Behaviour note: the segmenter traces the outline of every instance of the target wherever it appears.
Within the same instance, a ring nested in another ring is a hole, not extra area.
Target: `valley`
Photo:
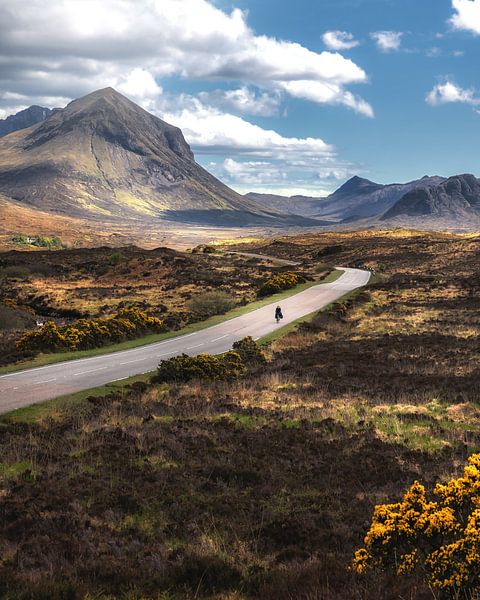
[[[348,568],[365,534],[374,504],[397,499],[416,478],[431,486],[459,473],[467,457],[480,449],[480,420],[475,383],[478,379],[478,236],[394,230],[275,237],[218,249],[219,255],[192,254],[190,277],[203,265],[235,260],[237,275],[249,267],[252,279],[295,267],[263,263],[253,257],[230,255],[231,249],[298,261],[301,273],[314,275],[339,265],[374,269],[375,277],[367,288],[339,301],[261,347],[267,362],[231,380],[154,383],[145,377],[7,414],[1,418],[2,484],[0,543],[3,555],[2,576],[4,597],[43,598],[86,597],[87,593],[102,598],[157,598],[225,600],[339,598],[369,599],[373,584],[379,599],[431,597],[421,577],[391,577],[387,572],[356,576]],[[166,269],[177,252],[125,250],[124,269],[166,256]],[[42,253],[50,268],[62,251]],[[108,250],[89,251],[102,266]],[[65,263],[75,270],[75,251]],[[21,253],[22,260],[43,255],[38,253]],[[50,564],[62,565],[53,577]],[[103,277],[112,277],[111,265]]]
[[[480,173],[478,164],[480,0],[304,0],[290,1],[142,0],[1,0],[0,11],[0,600],[480,600]]]

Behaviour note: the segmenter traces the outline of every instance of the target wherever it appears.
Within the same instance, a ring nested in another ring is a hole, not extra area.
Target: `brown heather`
[[[355,550],[362,547],[376,505],[397,502],[418,479],[429,489],[460,476],[469,456],[480,450],[479,363],[479,237],[396,231],[312,235],[279,239],[246,246],[247,250],[302,260],[302,272],[314,274],[324,264],[367,265],[378,273],[370,287],[324,312],[266,348],[267,360],[236,381],[141,384],[98,398],[66,402],[4,418],[0,430],[0,595],[7,599],[66,599],[341,600],[426,600],[435,597],[420,575],[403,576],[380,570],[359,575],[350,568]],[[475,588],[469,598],[479,597]]]

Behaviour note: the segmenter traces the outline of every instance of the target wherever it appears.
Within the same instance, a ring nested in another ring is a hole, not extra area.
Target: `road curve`
[[[279,327],[274,319],[275,302],[263,307],[206,329],[137,348],[94,357],[69,361],[12,373],[0,377],[0,414],[75,392],[88,389],[143,373],[155,370],[161,360],[183,353],[194,355],[207,352],[213,354],[219,354],[231,349],[233,342],[248,336],[258,339],[271,333]],[[283,326],[324,307],[349,292],[367,284],[370,277],[370,272],[349,268],[341,269],[345,272],[334,282],[316,285],[281,301],[284,318],[279,326]]]

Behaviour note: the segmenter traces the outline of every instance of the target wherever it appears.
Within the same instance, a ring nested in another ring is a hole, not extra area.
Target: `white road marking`
[[[120,365],[124,365],[134,363],[140,362],[144,361],[148,359],[148,357],[143,357],[141,358],[124,362],[119,363]]]
[[[51,382],[56,381],[56,378],[52,378],[52,379],[40,381],[34,382],[34,385],[38,385],[47,383]],[[16,389],[18,388],[13,388]]]
[[[212,340],[211,341],[212,343],[218,341],[227,337],[228,337],[229,334],[225,334],[225,335],[219,337]]]
[[[202,343],[197,345],[185,348],[188,350],[193,349],[200,347],[205,345]]]
[[[103,367],[102,367],[85,371],[73,374],[72,376],[75,377],[75,376],[79,376],[90,373],[98,371],[107,369],[109,367],[105,366]]]

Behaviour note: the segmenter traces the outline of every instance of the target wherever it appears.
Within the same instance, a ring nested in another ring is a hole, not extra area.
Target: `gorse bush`
[[[355,552],[354,569],[360,574],[375,568],[393,570],[398,575],[408,575],[418,572],[422,573],[428,585],[440,591],[440,597],[473,599],[479,597],[480,591],[480,453],[470,457],[464,471],[463,477],[453,479],[444,485],[438,484],[433,491],[437,501],[429,501],[426,497],[424,486],[415,481],[400,503],[379,505],[375,509],[370,529],[365,539],[365,547]]]
[[[251,336],[248,336],[234,343],[232,347],[234,351],[238,353],[245,365],[266,364],[266,359],[263,353]]]
[[[157,373],[151,380],[156,383],[167,382],[185,382],[197,379],[213,381],[235,379],[243,374],[245,370],[245,366],[239,353],[231,351],[223,355],[219,356],[215,356],[207,354],[201,354],[192,357],[185,354],[162,361],[159,366]]]
[[[210,291],[194,296],[188,303],[188,307],[195,316],[202,318],[208,318],[208,317],[225,313],[232,309],[235,305],[234,299],[225,292],[221,291]]]
[[[186,382],[196,379],[213,381],[224,380],[233,380],[245,374],[249,368],[266,362],[264,355],[251,337],[247,337],[233,344],[233,350],[219,356],[200,354],[196,356],[189,356],[185,354],[162,361],[158,368],[157,374],[152,378],[152,382]]]
[[[274,294],[293,288],[302,283],[305,283],[305,278],[293,272],[287,271],[289,272],[280,273],[269,278],[261,287],[257,294],[260,297],[262,297]]]
[[[129,308],[118,311],[113,317],[87,320],[81,319],[70,325],[64,326],[58,326],[52,322],[45,323],[39,330],[26,333],[17,343],[17,347],[22,350],[27,350],[31,352],[53,352],[61,350],[82,350],[99,347],[112,343],[135,338],[148,333],[159,333],[165,329],[163,321],[137,309]]]

